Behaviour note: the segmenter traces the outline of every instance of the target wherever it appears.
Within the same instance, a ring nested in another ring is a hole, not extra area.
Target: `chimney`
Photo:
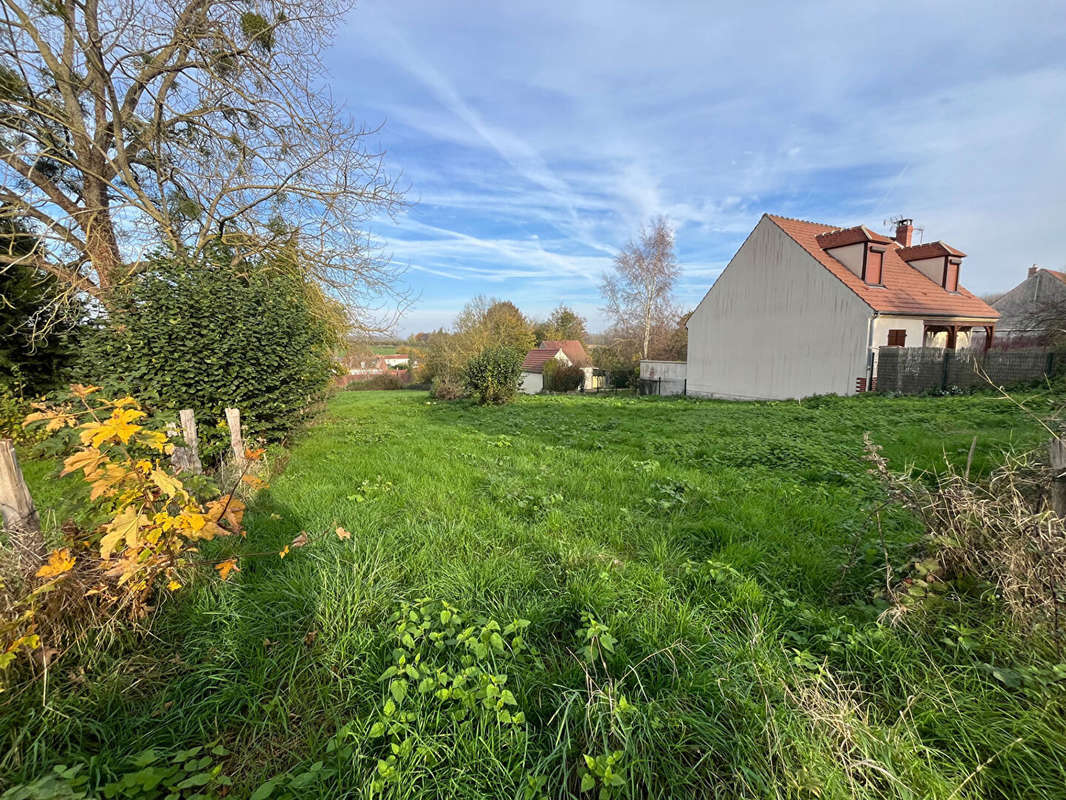
[[[1028,273],[1027,277],[1032,278],[1038,271],[1039,267],[1035,264],[1028,268]]]
[[[897,221],[896,233],[894,238],[902,247],[910,247],[912,242],[912,238],[914,227],[912,218],[902,218]]]

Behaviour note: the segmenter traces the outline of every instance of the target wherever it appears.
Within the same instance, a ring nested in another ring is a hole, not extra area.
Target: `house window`
[[[864,266],[863,279],[867,284],[876,285],[882,285],[883,260],[884,250],[872,247],[870,247],[866,255]]]
[[[959,260],[948,259],[944,274],[944,282],[943,286],[947,291],[954,292],[958,290],[958,283],[960,264]]]
[[[905,347],[906,330],[900,329],[896,329],[888,331],[888,340],[887,342],[888,346]]]

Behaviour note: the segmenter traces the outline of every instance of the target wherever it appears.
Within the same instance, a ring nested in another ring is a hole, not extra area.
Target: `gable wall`
[[[764,216],[692,315],[688,323],[688,393],[740,399],[786,399],[823,393],[854,394],[857,378],[866,376],[871,309],[824,266],[818,263],[772,221]]]
[[[1007,334],[1013,331],[1028,331],[1039,326],[1035,323],[1042,317],[1047,317],[1047,307],[1061,305],[1066,309],[1066,284],[1045,272],[1040,271],[1028,278],[1002,297],[991,304],[1002,316],[996,326],[997,334]]]

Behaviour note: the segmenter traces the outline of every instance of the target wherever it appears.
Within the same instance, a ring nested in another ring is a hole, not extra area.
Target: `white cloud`
[[[942,238],[968,252],[963,281],[978,292],[1016,283],[1027,263],[1066,264],[1061,222],[1066,212],[1066,18],[1057,2],[906,2],[878,6],[845,2],[758,4],[724,9],[714,4],[589,0],[566,4],[363,0],[332,54],[340,90],[358,113],[390,120],[384,138],[395,137],[391,158],[411,180],[415,204],[408,215],[379,228],[399,262],[409,263],[428,307],[457,310],[471,294],[498,288],[533,306],[574,297],[596,316],[596,283],[615,252],[651,214],[665,213],[677,227],[684,295],[697,301],[765,210],[838,223],[874,225],[897,213],[915,217],[931,238]]]

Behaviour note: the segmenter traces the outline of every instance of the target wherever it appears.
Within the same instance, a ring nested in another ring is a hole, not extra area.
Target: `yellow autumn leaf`
[[[147,446],[161,453],[166,450],[167,442],[167,437],[165,433],[160,431],[146,431],[142,430],[137,436],[138,441]]]
[[[342,527],[336,527],[336,534],[339,540],[343,540],[350,539],[351,533],[346,530]]]
[[[36,577],[42,577],[46,578],[58,576],[68,571],[73,568],[76,559],[72,556],[68,548],[62,548],[51,552],[48,562],[37,570]]]
[[[112,413],[111,417],[102,422],[92,421],[83,424],[80,436],[83,444],[90,444],[94,447],[98,447],[106,442],[116,439],[124,444],[128,443],[131,437],[140,430],[141,426],[133,424],[134,421],[146,416],[145,412],[134,408],[116,408]]]
[[[283,548],[279,553],[280,558],[285,558],[285,557],[290,551],[290,549],[288,545],[287,545],[283,547]]]
[[[168,584],[167,588],[171,591],[175,591],[182,588],[182,584],[176,580],[171,580]]]
[[[107,461],[107,457],[98,450],[90,448],[76,452],[65,459],[64,463],[64,467],[60,475],[63,476],[80,469],[84,471],[87,476],[94,471],[102,464]]]
[[[151,471],[150,478],[151,482],[163,492],[167,496],[172,498],[184,493],[183,487],[180,481],[159,468],[156,468]]]
[[[239,532],[246,507],[242,500],[225,495],[206,504],[207,517],[218,524],[224,519],[231,527],[234,532]]]
[[[123,466],[109,462],[101,469],[94,472],[92,476],[90,499],[95,500],[101,496],[109,496],[115,493],[116,489],[133,474]]]
[[[223,581],[228,580],[228,578],[232,572],[239,572],[240,570],[237,564],[237,560],[234,558],[222,562],[216,565],[215,568],[218,572],[220,577]]]
[[[107,525],[105,534],[100,543],[100,550],[101,558],[108,560],[120,541],[125,541],[126,547],[131,548],[138,545],[138,532],[141,526],[148,523],[148,518],[132,506],[127,506],[112,522]]]

